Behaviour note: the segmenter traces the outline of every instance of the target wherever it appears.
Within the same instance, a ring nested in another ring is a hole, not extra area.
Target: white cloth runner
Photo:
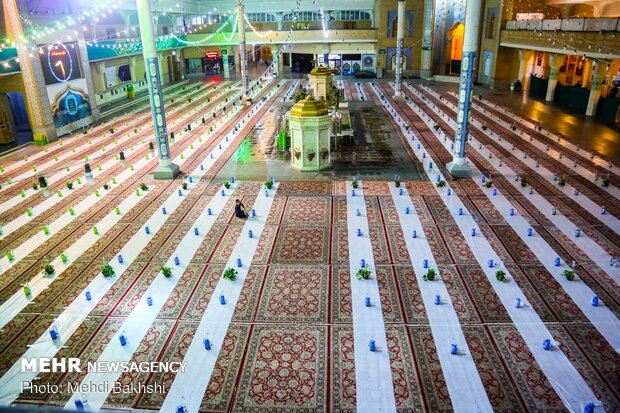
[[[580,233],[579,237],[575,237],[575,231],[579,228],[566,216],[557,211],[554,216],[552,211],[553,206],[545,197],[537,193],[529,194],[529,189],[521,186],[521,182],[513,180],[517,175],[511,168],[501,162],[501,159],[489,160],[493,165],[503,176],[507,177],[509,182],[531,202],[536,208],[542,214],[548,219],[569,238],[576,245],[616,282],[620,282],[620,269],[611,266],[610,263],[613,257],[608,253],[594,240],[584,233]],[[451,151],[452,149],[446,135],[441,132],[433,131],[445,148]],[[472,138],[470,148],[482,155],[484,155],[479,147],[486,147],[486,145],[480,142],[476,144],[476,140]],[[410,103],[409,106],[416,111],[421,110],[415,105]],[[425,122],[430,126],[430,120],[425,119]],[[616,232],[620,232],[620,228],[613,228]],[[488,189],[487,192],[492,193],[492,189]],[[484,190],[481,184],[478,185]],[[506,213],[509,211],[502,211]]]
[[[572,269],[565,263],[555,267],[554,260],[558,255],[544,239],[537,234],[527,236],[527,230],[531,227],[526,219],[521,216],[516,212],[512,217],[509,212],[511,208],[516,210],[512,204],[500,191],[496,190],[496,195],[492,195],[493,189],[484,187],[482,180],[482,174],[474,165],[470,164],[473,179],[482,191],[496,207],[507,222],[536,256],[543,265],[571,298],[593,325],[608,341],[616,351],[620,351],[620,322],[613,312],[601,303],[596,307],[591,305],[591,301],[595,294],[583,281],[568,281],[563,275],[563,271]],[[448,140],[441,139],[438,131],[431,129],[438,139],[450,151]],[[610,275],[617,283],[619,271],[615,268],[609,267],[613,270]],[[542,196],[538,195],[538,202],[534,205],[539,207]],[[415,110],[420,109],[412,103],[408,104]],[[589,247],[595,246],[601,248],[592,241]],[[530,198],[534,195],[524,195]],[[589,253],[588,248],[583,251]],[[474,144],[473,149],[478,150]],[[576,240],[583,238],[577,236]],[[603,266],[599,261],[597,265]],[[521,185],[511,181],[515,185]],[[427,124],[431,121],[426,119]]]
[[[289,99],[292,94],[297,88],[300,82],[300,80],[294,80],[291,84],[287,90],[287,91],[283,97],[283,101],[285,101]]]
[[[555,346],[552,351],[543,350],[542,344],[545,339],[553,339],[552,335],[535,311],[525,300],[525,294],[513,280],[509,272],[502,264],[470,213],[454,191],[448,197],[447,192],[450,188],[448,183],[444,188],[435,187],[435,191],[439,194],[458,226],[490,283],[523,339],[548,380],[569,411],[574,412],[582,412],[588,403],[598,403],[597,398],[583,378],[560,349]],[[401,120],[398,124],[413,151],[421,162],[428,177],[434,182],[438,174],[442,180],[446,180],[438,170],[434,161],[420,142],[411,140],[414,135],[411,130],[405,130],[405,122]],[[385,98],[381,100],[396,121],[401,116]],[[499,269],[505,271],[508,281],[498,283],[494,272]],[[521,298],[524,302],[520,308],[515,308],[515,298]],[[376,95],[381,95],[374,83],[371,88]],[[489,258],[495,262],[492,268],[487,265]],[[472,228],[476,230],[476,236],[469,236]],[[459,207],[464,212],[458,216]],[[416,149],[419,142],[421,149]],[[431,169],[430,162],[434,165]]]
[[[523,140],[525,145],[533,146],[545,152],[559,162],[572,169],[581,176],[593,181],[597,175],[601,175],[590,169],[585,167],[580,163],[574,164],[572,159],[568,157],[559,157],[561,152],[555,149],[555,145],[553,146],[547,144],[534,135],[524,132],[520,128],[512,132]],[[487,110],[481,105],[472,102],[472,108],[490,118],[507,129],[509,129],[514,125]],[[601,188],[615,197],[619,198],[618,188],[611,185],[607,187],[600,186]],[[422,86],[420,87],[438,99],[440,95],[428,87]],[[585,151],[579,151],[574,153],[580,155]],[[561,143],[556,140],[556,144],[561,146]],[[450,108],[455,104],[449,103]],[[449,93],[455,96],[457,96],[453,93]],[[448,103],[445,99],[443,102]],[[589,160],[585,162],[591,162]]]
[[[28,156],[28,162],[17,161],[7,165],[3,165],[4,172],[9,172],[17,168],[46,156],[52,151],[63,147],[63,140],[59,140],[46,146],[47,152],[44,150]],[[106,131],[106,125],[101,125],[93,126],[93,131],[89,132],[89,134],[95,134]],[[181,88],[182,84],[188,82],[187,80],[180,83],[178,83],[167,89]],[[175,96],[182,91],[178,90],[171,95],[167,95],[166,99]],[[97,138],[94,138],[90,141],[96,143],[100,141],[101,137]],[[133,124],[134,120],[133,118],[130,124]],[[59,154],[58,158],[61,159],[61,155]],[[76,154],[77,152],[78,147],[76,147]]]
[[[49,235],[44,235],[43,228],[34,236],[28,239],[13,250],[14,260],[10,262],[6,255],[0,258],[0,275],[8,270],[18,262],[61,230],[91,208],[102,201],[102,199],[112,193],[112,189],[106,191],[101,187],[95,190],[99,192],[99,196],[95,195],[95,191],[73,207],[74,213],[72,216],[68,211],[47,225]],[[64,199],[55,194],[50,194],[50,197],[45,200],[31,209],[32,217],[24,213],[9,223],[4,228],[4,237],[29,222],[37,216]],[[141,159],[134,165],[135,171],[131,171],[128,167],[116,177],[116,184],[107,183],[113,188],[130,178],[135,172],[148,165],[150,161],[145,159]],[[68,189],[63,189],[64,196],[67,196]]]
[[[159,214],[153,215],[122,249],[119,254],[124,256],[124,263],[119,263],[115,257],[109,263],[115,271],[115,277],[97,277],[89,285],[61,314],[54,323],[59,331],[59,339],[52,341],[48,332],[44,333],[28,350],[22,358],[53,357],[66,342],[114,283],[131,264],[160,228],[186,197],[179,197],[175,192],[162,204],[167,210],[167,215]],[[28,372],[22,372],[19,360],[11,368],[0,380],[0,405],[7,405],[11,403],[19,396],[22,382],[30,382],[36,377],[36,373]],[[216,148],[212,151],[213,157],[207,157],[203,162],[204,170],[198,167],[189,175],[198,179],[193,183],[188,183],[188,191],[192,190],[202,176],[213,166],[225,149]],[[92,300],[88,301],[83,297],[87,290],[92,294]],[[144,230],[148,226],[152,234],[147,235]],[[269,95],[277,92],[282,85],[271,91]],[[223,137],[220,142],[223,146],[228,144]],[[235,135],[234,130],[226,136],[231,137]]]
[[[555,174],[540,164],[537,168],[535,158],[528,157],[524,159],[523,157],[524,153],[515,147],[515,151],[512,151],[512,145],[504,139],[499,139],[489,130],[486,131],[482,130],[482,123],[472,118],[471,123],[504,148],[511,151],[523,162],[529,166],[532,170],[552,184],[555,184],[559,190],[578,204],[594,217],[608,226],[617,233],[620,233],[620,220],[610,213],[603,215],[599,214],[600,206],[593,201],[587,196],[582,194],[578,195],[574,195],[575,188],[568,181],[564,187],[559,186],[553,180]],[[454,129],[456,126],[456,122],[448,117],[444,120]],[[455,106],[444,101],[444,103],[456,111]],[[408,88],[419,96],[419,92],[407,85]],[[440,109],[433,104],[433,110],[440,111]],[[513,172],[512,176],[516,176]]]
[[[558,212],[554,216],[552,212],[553,206],[544,196],[537,193],[529,194],[529,189],[521,186],[520,182],[511,178],[518,176],[512,169],[499,160],[490,161],[493,165],[520,192],[547,218],[570,239],[598,266],[610,276],[616,283],[620,283],[620,268],[610,266],[612,256],[608,253],[595,241],[582,232],[579,237],[575,237],[575,232],[578,228],[568,217]],[[508,222],[517,220],[518,233],[526,244],[532,239],[526,235],[529,226],[525,219],[509,215],[509,209],[515,207],[505,200],[510,206],[506,209],[497,208]],[[451,139],[442,132],[431,130],[447,150],[451,151]],[[491,195],[493,190],[482,186],[481,177],[476,181],[492,202],[501,198]],[[486,147],[481,143],[476,143],[475,139],[471,139],[469,148],[484,156],[480,147]],[[540,257],[549,257],[539,250],[534,249],[542,263],[546,261]],[[410,101],[409,106],[418,113],[421,109]],[[556,255],[547,243],[546,252],[552,252]],[[424,122],[430,126],[431,120],[425,117]],[[620,231],[617,227],[616,232]]]
[[[107,345],[99,357],[97,362],[109,362],[130,361],[135,352],[180,279],[205,237],[233,194],[237,184],[232,184],[231,190],[225,190],[225,196],[220,192],[223,187],[214,195],[199,217],[188,231],[164,266],[172,269],[172,276],[166,277],[160,271],[126,319]],[[74,394],[65,405],[65,409],[75,409],[75,400],[88,401],[88,409],[92,411],[98,411],[103,405],[109,393],[104,392]],[[99,385],[106,383],[106,388],[111,390],[122,372],[89,372],[82,381],[82,385]],[[127,342],[125,346],[120,344],[120,335],[125,335]],[[148,306],[147,297],[152,297],[152,305]],[[174,257],[178,257],[180,264],[175,266]],[[194,228],[198,228],[200,235],[194,235]],[[208,215],[208,208],[212,211],[212,215]]]
[[[99,188],[99,198],[94,193],[73,207],[74,215],[65,214],[58,218],[47,226],[50,234],[49,236],[38,234],[13,250],[14,259],[10,262],[6,255],[0,258],[0,274],[5,272],[45,242],[48,238],[53,235],[112,192]],[[31,217],[25,214],[12,221],[3,228],[4,233],[0,238],[1,239],[31,220],[38,214],[51,207],[62,200],[59,196],[51,196],[47,200],[33,208]],[[195,152],[200,150],[201,146],[210,143],[202,140],[214,134],[226,124],[222,122],[216,124],[212,133],[206,132],[171,161],[180,166]],[[116,177],[116,184],[108,183],[113,187],[127,180],[134,174],[140,172],[142,168],[148,166],[151,161],[144,158],[134,164],[134,172],[128,168]],[[211,156],[214,158],[220,155],[232,142],[232,137],[236,135],[231,131],[221,142],[222,149],[215,149]],[[233,110],[229,110],[225,118],[227,119],[233,116],[242,109],[242,105],[238,105]],[[207,165],[206,169],[215,162],[211,158],[202,164]],[[256,93],[260,92],[268,83],[264,83]],[[223,101],[218,107],[224,106]],[[62,193],[69,191],[65,188]],[[94,175],[97,168],[93,168]],[[198,177],[204,175],[199,172]],[[263,106],[261,101],[258,107]],[[80,185],[86,185],[85,181]],[[109,162],[118,162],[113,160]]]
[[[58,328],[59,338],[53,342],[48,331],[42,334],[28,349],[21,358],[28,359],[47,357],[54,357],[93,309],[152,239],[153,236],[157,233],[186,197],[180,197],[174,192],[164,203],[168,214],[155,214],[137,231],[119,253],[125,259],[121,265],[115,257],[108,263],[115,271],[115,277],[97,276],[77,298],[58,316],[53,324]],[[35,379],[37,372],[21,371],[21,363],[19,359],[0,379],[0,405],[8,405],[20,396],[21,382],[29,382]],[[86,291],[90,292],[92,298],[89,302],[85,297]],[[146,234],[145,229],[148,225],[151,234]],[[197,183],[189,184],[190,191]]]
[[[347,92],[345,87],[345,83],[344,80],[341,79],[337,81],[338,88],[342,89],[343,91],[343,96],[345,100],[346,101],[350,101],[351,99],[350,93]]]
[[[352,189],[351,182],[347,182],[347,221],[351,293],[351,300],[353,321],[357,408],[357,412],[396,412],[395,400],[390,361],[384,322],[372,246],[369,233],[366,205],[363,193],[363,183],[355,190],[356,196],[352,195]],[[372,274],[370,278],[365,280],[356,279],[356,273],[361,267],[361,259],[366,260],[366,266],[371,270]],[[371,339],[375,341],[376,351],[369,351],[369,343]],[[371,307],[365,307],[365,299],[368,295],[371,301]],[[362,236],[357,235],[357,229],[361,230]],[[361,212],[357,217],[357,210]]]
[[[91,247],[117,223],[121,220],[123,214],[128,212],[141,203],[139,202],[146,197],[132,193],[117,206],[122,213],[117,215],[114,209],[92,227],[97,227],[99,235],[95,234],[94,230],[90,230],[78,239],[63,252],[68,259],[64,264],[59,256],[49,263],[55,268],[55,272],[50,275],[43,275],[44,273],[30,274],[34,276],[28,283],[31,292],[29,296],[26,296],[21,288],[4,302],[0,306],[0,330],[7,324],[66,270],[69,266],[75,260]],[[45,236],[38,236],[34,239],[45,239]],[[141,207],[146,207],[142,203]]]
[[[228,279],[220,278],[207,306],[183,361],[187,363],[185,371],[177,373],[161,407],[160,412],[175,412],[177,406],[184,404],[188,412],[198,412],[207,388],[242,289],[258,245],[278,187],[277,182],[270,190],[261,190],[256,199],[253,206],[257,216],[248,219],[225,267],[234,269],[238,271],[237,278],[233,281]],[[204,344],[205,337],[211,341],[211,349],[206,351]],[[226,304],[221,305],[219,295],[224,295]],[[241,259],[242,267],[237,266],[237,258]],[[248,234],[251,229],[253,237],[249,238]],[[264,195],[268,192],[269,196]]]
[[[552,138],[561,145],[579,156],[586,158],[586,151],[585,151],[577,145],[568,140],[567,140],[545,128],[543,128],[543,133]],[[532,122],[514,112],[510,111],[487,100],[483,102],[500,112],[516,119],[521,124],[533,130],[535,129],[536,125]],[[590,160],[594,164],[606,168],[608,167],[608,161],[594,153],[590,154],[595,156]],[[616,171],[609,169],[609,172],[617,175]],[[479,100],[475,95],[474,100]]]
[[[367,100],[367,98],[364,92],[360,82],[355,82],[355,85],[357,90],[360,97],[360,100],[365,101]]]
[[[108,134],[109,127],[101,130],[102,136],[86,140],[82,145],[70,148],[68,144],[66,150],[61,154],[55,155],[57,159],[54,159],[53,156],[49,156],[50,160],[36,165],[37,171],[32,170],[26,171],[16,176],[11,177],[13,184],[18,181],[32,177],[49,168],[62,168],[63,162],[66,158],[75,157],[76,155],[87,156],[90,158],[95,158],[103,153],[100,146],[102,141],[110,138]],[[118,137],[116,144],[113,142],[106,145],[106,148],[112,152],[116,149],[126,147],[127,143],[122,135],[117,133]],[[165,112],[167,116],[185,108],[186,105],[181,105]],[[208,88],[202,88],[199,95],[205,95],[209,93]],[[5,190],[11,187],[11,185],[3,185],[0,192]],[[132,124],[138,121],[134,119],[130,122],[126,122]],[[140,142],[135,142],[134,146],[140,146]],[[29,156],[28,163],[34,159]],[[69,172],[63,169],[65,175]],[[55,182],[50,179],[49,183]],[[128,128],[128,125],[121,128]]]
[[[406,188],[402,188],[403,194],[399,195],[400,190],[390,182],[390,191],[399,217],[402,230],[428,318],[441,367],[450,396],[454,412],[492,412],[493,410],[471,353],[469,349],[456,312],[442,278],[424,230]],[[434,269],[437,273],[435,281],[424,281],[422,277],[429,269]],[[450,352],[452,343],[457,344],[458,354],[453,356]],[[428,269],[424,269],[424,259],[428,260]],[[436,294],[440,299],[440,305],[435,304]],[[416,238],[412,238],[414,229],[416,233]],[[409,215],[405,212],[409,208]]]

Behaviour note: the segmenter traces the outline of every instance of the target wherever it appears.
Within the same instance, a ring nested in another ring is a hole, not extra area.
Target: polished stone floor
[[[420,180],[416,162],[412,161],[392,124],[385,122],[385,114],[373,104],[365,102],[353,102],[350,106],[352,117],[352,127],[356,132],[354,145],[341,145],[332,149],[331,153],[333,168],[317,172],[299,171],[289,165],[291,155],[289,151],[278,150],[276,141],[277,121],[292,107],[292,103],[276,103],[257,124],[253,130],[241,144],[231,159],[219,172],[217,178],[224,179],[233,176],[243,179],[252,179],[256,176],[271,176],[278,180],[291,181],[324,181],[350,179],[354,176],[364,180],[387,180],[397,175],[406,180]]]
[[[547,102],[528,97],[527,92],[493,91],[483,87],[475,87],[475,94],[488,98],[513,110],[529,118],[570,138],[575,142],[585,147],[595,151],[615,161],[620,160],[620,123],[602,123],[574,110],[553,102]],[[456,84],[438,82],[433,86],[439,90],[458,91]],[[431,84],[426,81],[411,81],[417,84]]]

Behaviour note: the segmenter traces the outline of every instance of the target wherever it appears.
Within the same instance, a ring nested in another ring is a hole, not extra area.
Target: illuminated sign
[[[78,103],[75,95],[71,94],[68,94],[65,99],[65,104],[67,112],[71,115],[73,115],[77,113],[78,109]]]
[[[62,42],[54,42],[47,47],[43,48],[44,52],[40,55],[45,83],[48,85],[56,83],[64,82],[81,77],[77,51],[74,44],[66,44]]]
[[[217,51],[209,51],[211,52],[206,52],[206,57],[209,58],[215,58],[219,57],[219,52]]]

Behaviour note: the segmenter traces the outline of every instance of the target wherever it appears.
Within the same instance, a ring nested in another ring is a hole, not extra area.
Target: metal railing
[[[553,31],[604,32],[620,32],[620,18],[589,18],[550,19],[536,20],[531,20],[515,21],[517,20],[506,21],[506,30],[528,30]]]

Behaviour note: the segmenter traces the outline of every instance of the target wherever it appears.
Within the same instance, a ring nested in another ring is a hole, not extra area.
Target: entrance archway
[[[448,61],[450,62],[449,73],[453,75],[460,75],[464,32],[464,23],[458,22],[448,31],[448,43],[447,47]]]
[[[407,55],[403,52],[402,56],[402,60],[401,69],[403,72],[406,70],[407,64]],[[391,61],[391,65],[390,67],[394,70],[396,70],[396,65],[397,67],[396,60],[396,55],[395,53],[392,57]]]

